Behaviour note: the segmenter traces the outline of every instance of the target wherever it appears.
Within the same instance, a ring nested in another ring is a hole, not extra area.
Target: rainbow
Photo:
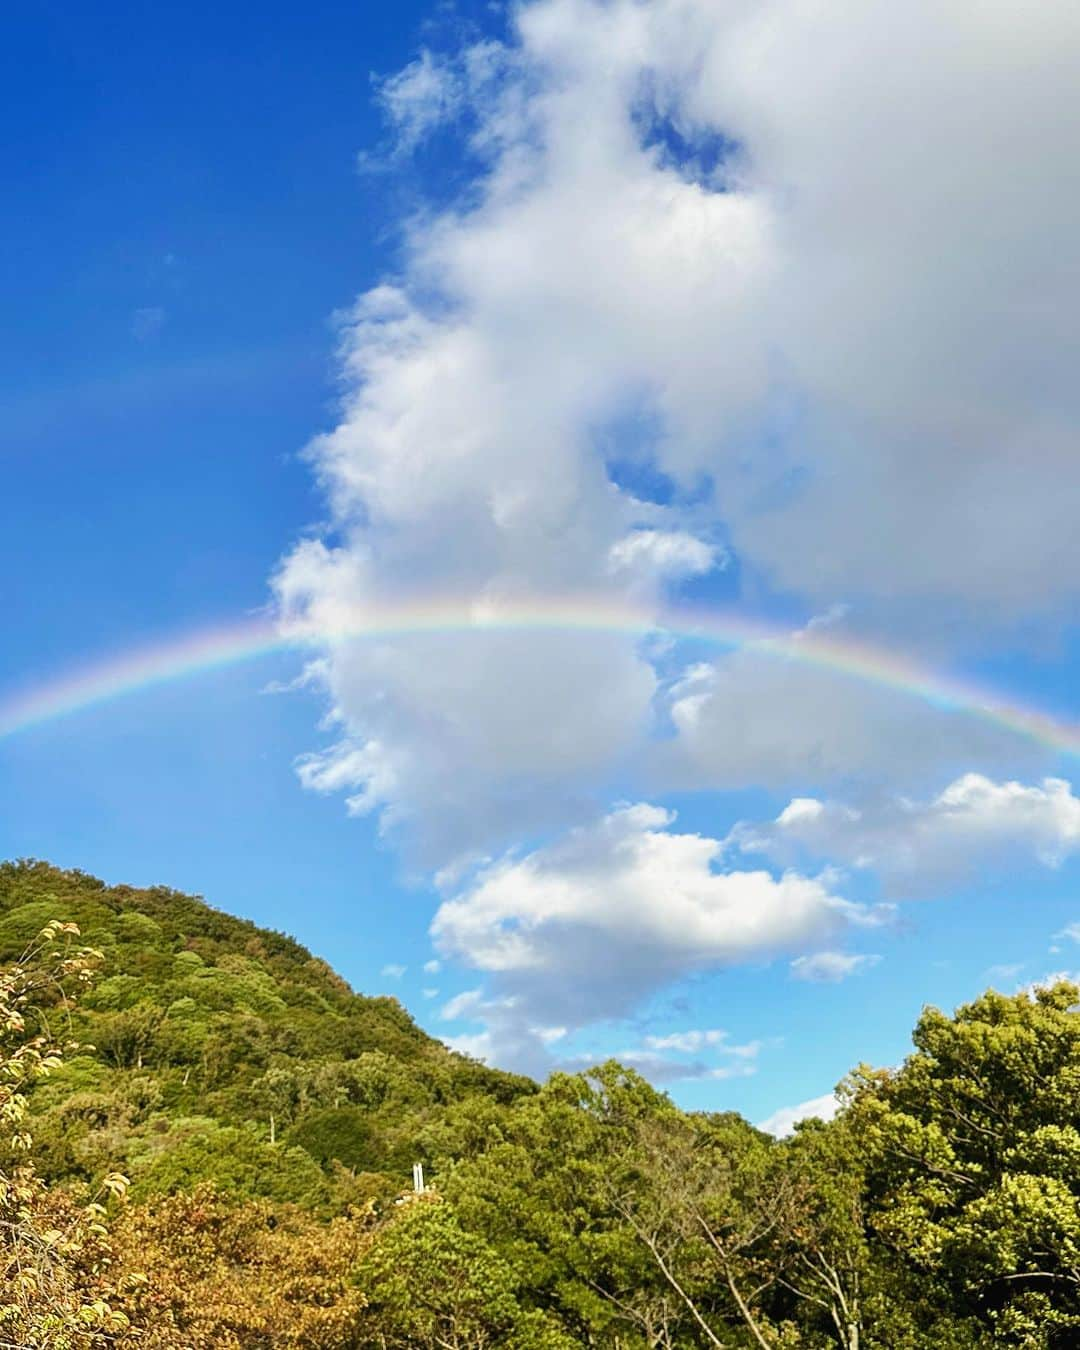
[[[920,667],[894,652],[833,635],[826,626],[793,632],[733,612],[681,609],[660,615],[603,600],[531,600],[526,603],[483,606],[458,600],[396,605],[341,617],[315,634],[292,631],[267,618],[254,618],[193,632],[96,662],[0,699],[0,739],[152,687],[233,666],[279,652],[315,653],[345,642],[398,639],[428,634],[466,635],[481,632],[605,632],[643,639],[657,634],[729,649],[756,649],[796,665],[828,670],[992,723],[1062,754],[1080,756],[1080,724],[1058,719],[1038,709],[1010,701],[968,682]]]

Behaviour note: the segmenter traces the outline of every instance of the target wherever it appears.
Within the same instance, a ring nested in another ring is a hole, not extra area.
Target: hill
[[[85,942],[103,952],[102,972],[73,1015],[72,1037],[85,1047],[36,1088],[30,1103],[40,1172],[50,1181],[94,1183],[117,1167],[131,1178],[134,1199],[191,1188],[205,1180],[226,1192],[297,1203],[322,1212],[405,1188],[422,1132],[452,1104],[478,1095],[505,1104],[536,1090],[534,1084],[458,1055],[422,1031],[394,998],[356,995],[338,975],[293,939],[214,909],[202,900],[162,887],[109,886],[91,876],[38,862],[0,863],[0,966],[16,957],[47,921],[57,918],[78,923]]]
[[[924,1008],[906,1062],[892,1070],[856,1069],[833,1122],[805,1121],[788,1140],[771,1139],[732,1113],[684,1113],[632,1070],[613,1063],[535,1084],[464,1059],[422,1032],[393,999],[361,997],[299,944],[167,889],[116,887],[39,863],[0,864],[0,1345],[38,1350],[361,1350],[567,1350],[583,1344],[605,1350],[924,1350],[1068,1350],[1080,1343],[1080,987],[1065,981],[1008,995],[990,991],[951,1014]],[[434,1187],[402,1198],[416,1156],[428,1163]],[[52,924],[23,964],[10,963],[51,919],[77,922],[82,938]],[[70,1029],[80,1051],[57,1045]]]

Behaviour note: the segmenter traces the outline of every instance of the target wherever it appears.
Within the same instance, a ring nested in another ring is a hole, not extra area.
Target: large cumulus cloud
[[[695,861],[697,896],[757,887],[763,914],[781,894],[785,915],[840,913],[815,880],[722,879],[707,869],[708,844],[609,809],[627,783],[645,797],[669,787],[915,783],[929,800],[967,769],[1019,771],[1017,738],[837,674],[751,650],[706,662],[620,632],[493,627],[349,636],[358,616],[407,610],[443,596],[461,615],[512,616],[569,596],[597,611],[632,604],[661,627],[668,597],[727,567],[730,597],[805,617],[849,603],[850,627],[959,657],[976,627],[983,642],[1036,613],[1050,630],[1070,614],[1080,580],[1080,534],[1072,527],[1080,469],[1070,428],[1080,412],[1080,11],[1062,0],[1023,10],[1011,3],[916,0],[530,0],[516,10],[512,37],[458,52],[427,54],[381,87],[398,134],[397,164],[438,126],[454,125],[473,169],[457,198],[405,227],[400,268],[361,297],[342,323],[343,398],[338,423],[309,447],[329,518],[285,558],[274,580],[284,624],[319,640],[309,676],[328,698],[327,738],[300,763],[312,790],[345,792],[354,811],[377,811],[425,863],[460,878],[484,870],[442,909],[439,941],[506,984],[498,1005],[538,1015],[549,945],[600,921],[575,854],[624,832],[601,852],[628,919],[615,948],[628,1007],[658,942],[626,885],[628,849],[638,876],[649,850],[675,868]],[[841,855],[859,833],[835,821],[830,840]],[[467,926],[492,908],[487,946]],[[710,959],[727,958],[705,930],[698,935]],[[507,862],[505,849],[528,838],[531,852]]]

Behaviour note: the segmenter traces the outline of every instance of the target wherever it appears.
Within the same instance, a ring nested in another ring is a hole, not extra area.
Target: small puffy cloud
[[[397,980],[402,978],[408,969],[405,965],[394,963],[388,963],[382,967],[380,974],[384,977]]]
[[[446,1002],[440,1010],[440,1018],[449,1021],[454,1021],[475,1016],[477,1012],[482,1011],[485,1007],[484,993],[479,987],[459,993]]]
[[[457,51],[435,52],[427,48],[397,73],[375,79],[376,99],[392,134],[391,163],[411,153],[435,132],[468,117],[476,133],[476,149],[480,149],[486,134],[482,126],[478,129],[476,123],[494,112],[492,100],[511,61],[509,51],[497,41],[480,41]],[[388,167],[386,161],[364,152],[359,158],[361,169]]]
[[[693,576],[710,572],[722,559],[723,555],[718,553],[715,547],[685,531],[665,531],[653,529],[636,529],[613,544],[608,553],[608,569],[614,573],[643,573],[650,582],[657,576]]]
[[[840,1107],[840,1102],[835,1093],[828,1093],[796,1105],[781,1108],[758,1124],[758,1129],[778,1137],[784,1137],[792,1133],[796,1124],[804,1120],[815,1118],[828,1121],[834,1118]]]
[[[533,1027],[533,1033],[542,1044],[549,1045],[561,1040],[568,1034],[568,1028],[564,1026],[552,1026],[548,1027]]]
[[[426,987],[422,989],[422,996],[427,1000],[433,1000],[439,996],[440,990],[435,987]]]
[[[650,804],[627,805],[525,856],[509,856],[482,869],[467,889],[442,903],[432,923],[433,940],[446,954],[492,977],[492,994],[475,990],[453,1001],[452,1013],[481,1012],[496,1043],[520,1046],[539,1025],[576,1026],[628,1014],[649,992],[690,973],[770,957],[782,951],[813,945],[850,927],[875,922],[877,916],[833,893],[824,881],[789,871],[776,878],[767,871],[725,871],[719,867],[723,846],[718,839],[673,830],[675,815]],[[720,1033],[700,1032],[701,1046],[721,1047]]]
[[[1080,943],[1080,922],[1072,922],[1059,931],[1054,937],[1065,938],[1073,942]]]
[[[487,1032],[472,1034],[462,1034],[445,1038],[445,1044],[455,1052],[486,1063],[492,1063],[492,1040]]]
[[[441,969],[441,962],[437,959],[430,959],[423,964],[423,971],[428,974],[437,974]]]
[[[758,852],[786,862],[809,855],[877,873],[889,888],[924,891],[983,870],[992,863],[1000,865],[1033,859],[1048,867],[1057,867],[1080,846],[1080,802],[1067,781],[1047,777],[1038,784],[994,780],[971,772],[953,781],[938,796],[926,801],[887,797],[858,806],[814,799],[794,799],[771,824],[736,827],[728,841],[746,852]]]
[[[852,954],[827,950],[797,957],[790,964],[791,973],[798,980],[823,983],[838,983],[850,976],[864,972],[880,962],[881,957],[873,954]]]
[[[557,1065],[550,1048],[567,1034],[568,1027],[536,1021],[530,1008],[515,996],[489,995],[478,987],[451,998],[439,1012],[444,1021],[475,1023],[483,1029],[477,1031],[459,1032],[444,1038],[450,1048],[487,1063],[511,1067],[539,1078],[546,1077]]]

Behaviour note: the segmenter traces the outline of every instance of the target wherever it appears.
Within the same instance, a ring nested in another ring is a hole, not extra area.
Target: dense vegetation
[[[360,1346],[546,1350],[583,1345],[621,1350],[693,1347],[983,1350],[993,1345],[1055,1350],[1080,1344],[1080,990],[1069,984],[1010,997],[990,992],[950,1017],[928,1009],[917,1024],[913,1055],[896,1071],[857,1070],[845,1086],[846,1107],[833,1123],[809,1122],[778,1142],[731,1114],[685,1114],[631,1071],[612,1063],[539,1086],[458,1057],[422,1033],[393,1000],[361,998],[298,945],[166,889],[107,888],[90,877],[31,863],[0,868],[0,1347],[304,1347],[345,1350]],[[421,1197],[406,1194],[413,1159],[424,1159],[433,1188]]]
[[[95,1049],[74,1055],[34,1092],[35,1142],[40,1168],[52,1181],[95,1183],[106,1171],[119,1170],[131,1178],[133,1200],[210,1182],[223,1191],[298,1204],[325,1214],[370,1197],[392,1197],[409,1179],[419,1135],[450,1106],[478,1093],[506,1102],[534,1085],[459,1057],[422,1032],[394,999],[358,997],[326,966],[293,940],[214,910],[198,900],[166,889],[109,888],[90,876],[34,865],[0,865],[0,964],[15,959],[46,923],[57,918],[78,924],[84,942],[102,952],[101,974],[80,1001],[72,1026],[73,1038]]]

